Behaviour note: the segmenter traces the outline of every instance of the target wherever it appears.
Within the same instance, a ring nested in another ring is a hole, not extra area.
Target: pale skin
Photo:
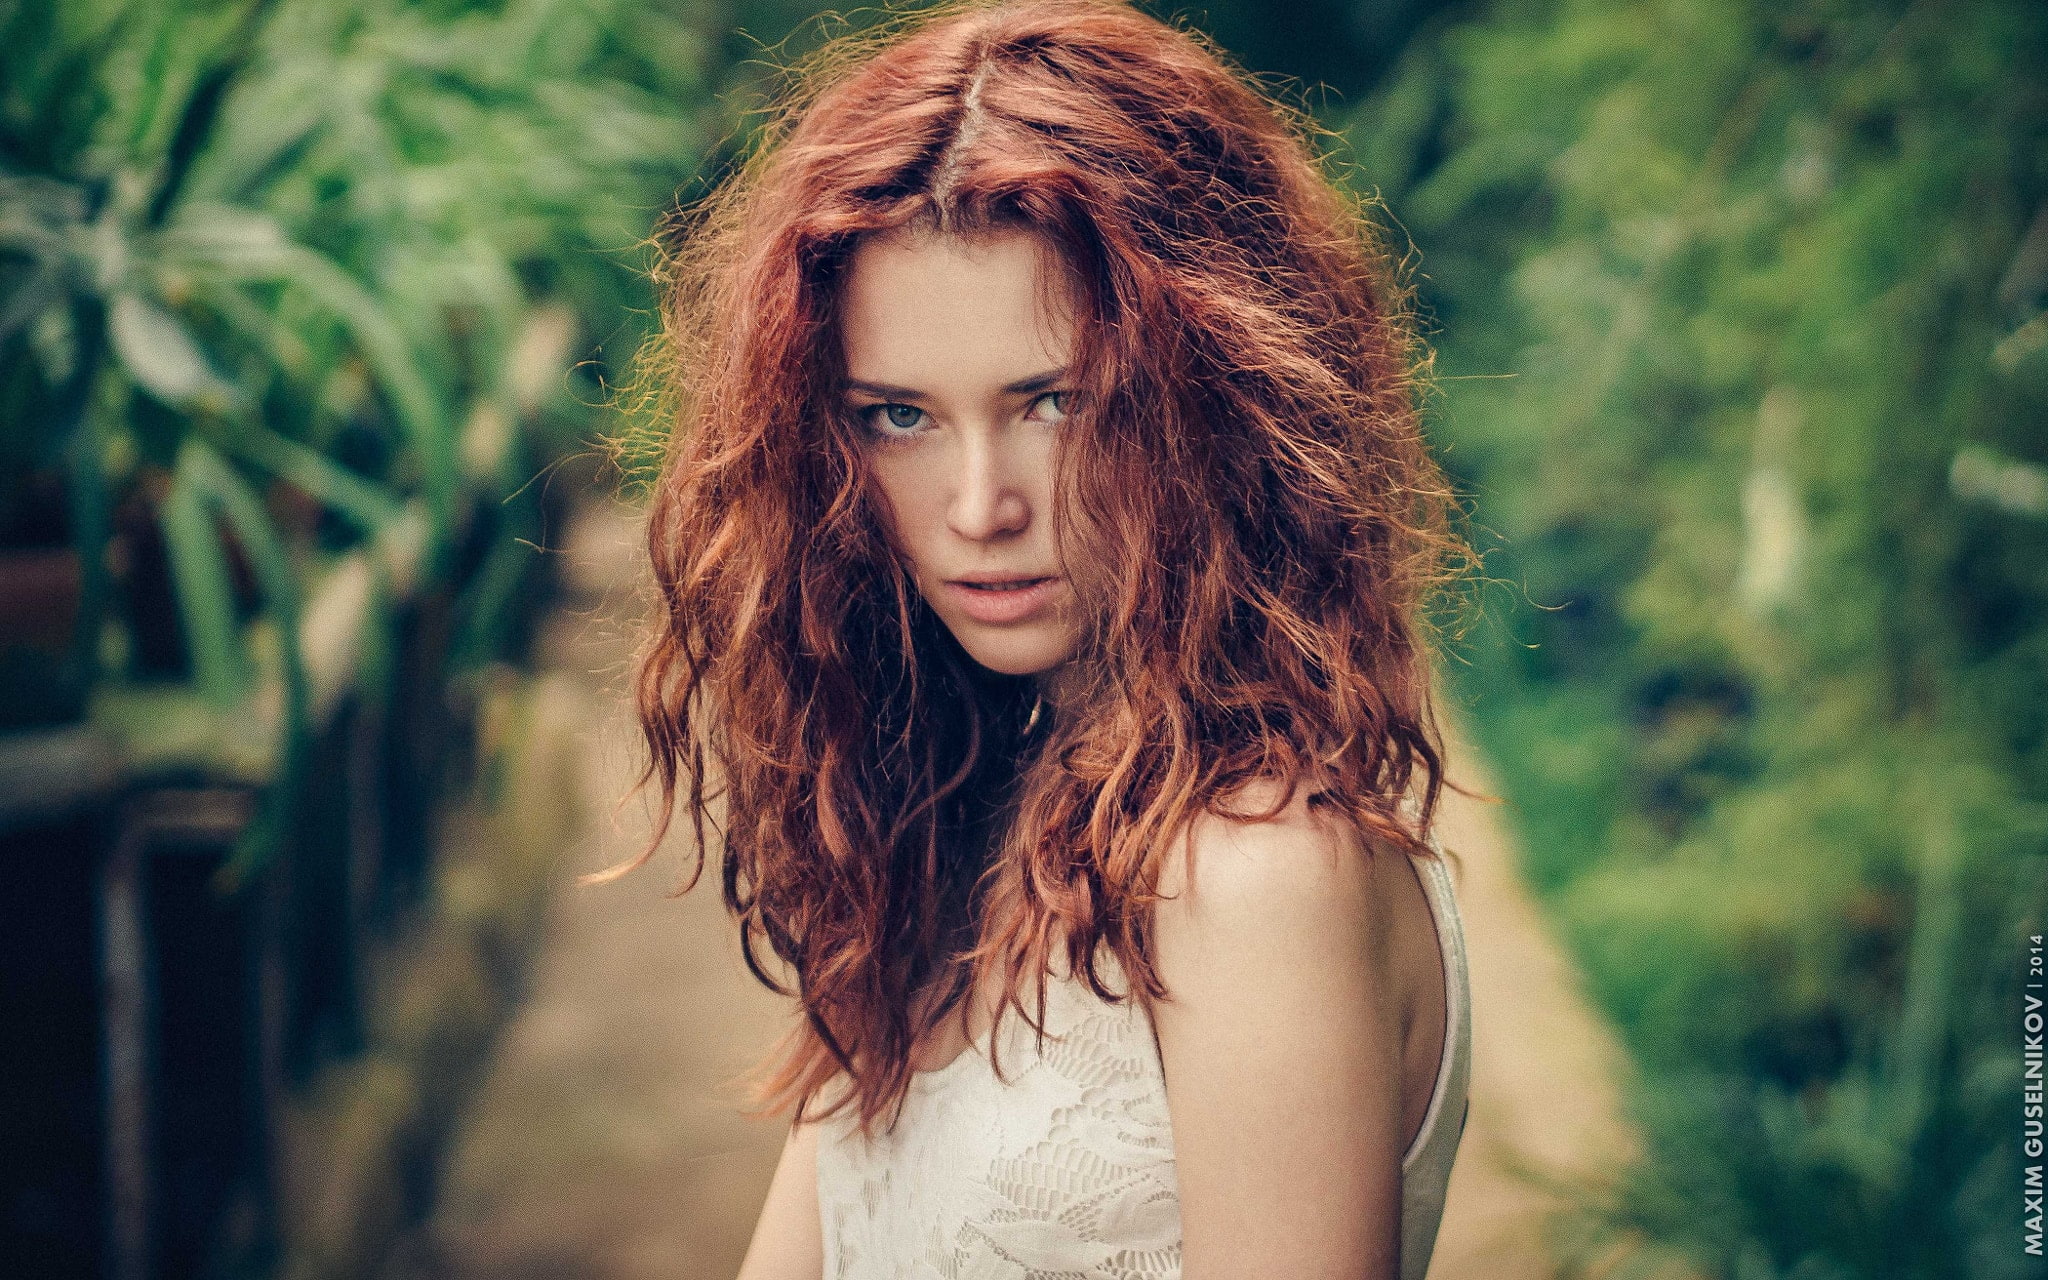
[[[1421,1128],[1444,1047],[1446,991],[1434,926],[1416,871],[1401,853],[1366,849],[1356,835],[1312,813],[1303,794],[1265,823],[1203,818],[1163,863],[1154,927],[1155,964],[1171,995],[1155,1009],[1180,1196],[1183,1280],[1272,1277],[1389,1280],[1399,1273],[1400,1158]],[[1034,674],[1054,701],[1078,634],[1052,514],[1054,444],[1068,400],[1058,394],[1072,344],[1071,307],[1043,307],[1042,272],[1060,272],[1056,259],[1030,234],[1007,232],[971,239],[903,233],[863,243],[850,267],[842,315],[849,412],[873,426],[867,453],[920,590],[975,661],[1012,675]],[[738,1280],[818,1280],[824,1265],[816,1175],[816,1125],[792,1126]],[[1019,621],[983,622],[954,581],[975,573],[1056,579],[1045,607]],[[917,1070],[940,1068],[983,1037],[993,1020],[994,989],[980,991],[965,1028],[949,1016],[912,1057]],[[1257,813],[1270,803],[1257,789],[1236,807]]]

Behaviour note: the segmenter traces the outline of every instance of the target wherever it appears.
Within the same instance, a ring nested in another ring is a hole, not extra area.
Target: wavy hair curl
[[[638,669],[637,709],[661,795],[657,845],[681,803],[692,822],[701,877],[708,824],[720,832],[723,890],[753,975],[804,1010],[753,1100],[759,1111],[804,1113],[838,1077],[864,1131],[908,1092],[912,1048],[992,972],[1011,1007],[1043,1036],[1043,988],[1031,1017],[1018,994],[1063,949],[1068,970],[1114,1001],[1095,964],[1106,945],[1146,1005],[1166,994],[1150,963],[1149,920],[1164,856],[1200,813],[1270,818],[1302,788],[1369,839],[1425,858],[1444,775],[1431,689],[1431,599],[1466,552],[1450,487],[1424,445],[1416,403],[1428,361],[1366,204],[1325,173],[1307,115],[1264,95],[1203,38],[1112,2],[1004,0],[939,6],[835,42],[794,70],[757,147],[734,176],[667,223],[659,240],[665,340],[656,369],[673,429],[653,491],[647,538],[660,601]],[[845,411],[836,311],[843,271],[863,238],[904,228],[965,236],[1010,227],[1036,232],[1072,269],[1078,314],[1054,518],[1065,560],[1093,567],[1078,595],[1087,622],[1064,712],[1026,736],[1030,683],[978,668],[918,595]],[[1232,809],[1253,783],[1274,786],[1270,809]],[[762,944],[794,973],[793,989],[763,968]]]

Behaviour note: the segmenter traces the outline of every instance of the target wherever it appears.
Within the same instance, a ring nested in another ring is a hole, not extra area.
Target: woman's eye
[[[894,402],[869,404],[856,410],[856,417],[883,438],[913,434],[926,425],[928,413],[917,406]],[[1070,392],[1045,392],[1032,402],[1030,416],[1037,420],[1058,423],[1067,417]]]
[[[897,403],[884,403],[869,406],[861,411],[861,415],[869,424],[884,434],[914,430],[920,423],[925,411],[915,406]]]
[[[1067,401],[1070,393],[1062,391],[1045,393],[1034,402],[1034,409],[1050,405],[1050,414],[1042,413],[1039,415],[1049,421],[1056,422],[1063,420],[1067,415]]]

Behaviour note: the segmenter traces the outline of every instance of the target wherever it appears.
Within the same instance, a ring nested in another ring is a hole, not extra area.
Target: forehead
[[[967,237],[949,234],[895,232],[866,239],[855,252],[843,286],[840,326],[848,376],[859,380],[967,392],[1062,365],[1070,357],[1073,333],[1073,294],[1060,256],[1039,236],[1019,229]]]

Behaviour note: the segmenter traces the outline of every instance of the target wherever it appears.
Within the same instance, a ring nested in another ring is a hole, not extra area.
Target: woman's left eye
[[[1034,402],[1034,408],[1050,403],[1052,411],[1047,420],[1055,422],[1063,420],[1067,415],[1068,392],[1058,391],[1045,393]]]

